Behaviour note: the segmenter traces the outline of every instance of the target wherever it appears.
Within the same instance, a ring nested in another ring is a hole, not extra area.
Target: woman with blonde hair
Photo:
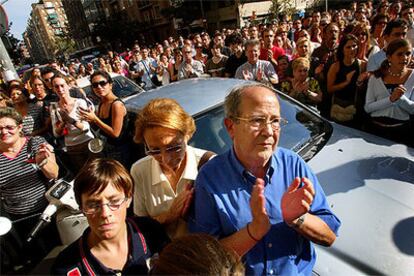
[[[290,81],[286,81],[281,84],[281,90],[290,96],[298,100],[303,103],[316,108],[316,104],[320,103],[322,100],[322,92],[319,85],[318,81],[308,75],[310,67],[310,63],[308,59],[304,57],[299,57],[292,62],[293,75],[293,79]]]
[[[135,142],[144,144],[147,156],[137,161],[131,168],[131,174],[135,183],[134,198],[134,213],[139,216],[150,216],[165,226],[167,232],[171,238],[181,236],[187,232],[187,226],[183,218],[186,214],[190,205],[193,194],[192,184],[197,176],[199,163],[209,158],[205,150],[198,149],[187,145],[196,129],[193,118],[173,99],[159,98],[149,102],[138,115],[135,125]]]

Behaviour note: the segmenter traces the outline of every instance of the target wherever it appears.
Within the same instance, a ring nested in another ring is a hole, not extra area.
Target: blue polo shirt
[[[243,257],[247,274],[259,275],[264,274],[310,275],[316,259],[316,254],[311,242],[298,233],[284,222],[281,213],[281,198],[295,177],[307,177],[312,181],[315,191],[315,196],[311,206],[310,213],[319,217],[337,234],[340,222],[330,209],[324,193],[315,175],[301,157],[289,150],[277,148],[270,160],[270,164],[266,173],[264,194],[266,199],[266,207],[271,223],[271,230]],[[203,232],[213,235],[220,239],[229,236],[243,228],[252,220],[250,208],[250,195],[256,178],[245,169],[236,157],[233,148],[228,151],[215,157],[204,165],[197,177],[195,187],[195,196],[194,213],[189,220],[189,228],[191,232]]]

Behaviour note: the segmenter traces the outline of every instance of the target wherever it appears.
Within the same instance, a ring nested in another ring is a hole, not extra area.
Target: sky
[[[9,0],[2,5],[8,17],[8,21],[13,23],[10,31],[16,39],[22,40],[22,33],[25,31],[27,23],[31,10],[31,4],[39,1],[37,0]],[[2,3],[6,0],[0,0],[0,3]]]

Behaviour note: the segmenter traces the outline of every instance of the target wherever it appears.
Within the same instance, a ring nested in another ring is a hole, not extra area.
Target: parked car
[[[111,73],[109,74],[113,80],[113,91],[116,96],[123,99],[132,95],[138,94],[145,91],[141,87],[131,80],[119,74]],[[77,80],[77,85],[84,90],[87,96],[95,105],[99,103],[99,98],[93,92],[91,88],[91,84],[88,76]]]
[[[313,110],[276,90],[279,97],[281,106],[281,116],[290,122],[281,130],[279,146],[291,149],[303,157],[317,175],[334,212],[342,220],[342,226],[339,231],[339,236],[331,248],[316,246],[318,257],[314,271],[315,275],[353,275],[368,274],[405,275],[412,274],[414,270],[414,149],[353,129],[342,126],[326,120]],[[231,140],[223,124],[224,113],[223,102],[226,95],[234,86],[242,84],[244,80],[211,78],[184,80],[164,86],[130,97],[125,101],[127,109],[132,115],[137,113],[149,100],[161,97],[173,98],[179,102],[187,112],[195,118],[197,129],[189,144],[196,147],[210,150],[220,154],[231,147]]]

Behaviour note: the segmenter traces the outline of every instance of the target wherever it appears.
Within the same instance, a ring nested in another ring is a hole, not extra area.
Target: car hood
[[[337,240],[331,248],[317,247],[318,259],[315,269],[316,273],[323,275],[351,275],[350,273],[406,275],[414,272],[414,150],[378,137],[334,124],[334,131],[326,146],[308,162],[322,185],[334,212],[340,219],[342,223]]]

